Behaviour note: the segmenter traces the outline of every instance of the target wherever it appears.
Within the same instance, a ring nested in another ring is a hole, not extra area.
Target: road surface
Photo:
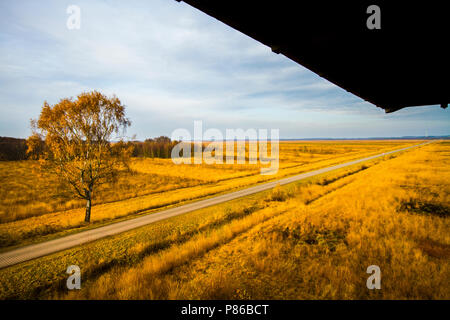
[[[235,199],[270,189],[274,187],[278,184],[283,185],[308,178],[317,175],[349,166],[380,157],[413,148],[431,142],[427,142],[387,152],[332,166],[266,183],[241,190],[180,206],[124,221],[81,232],[60,238],[11,250],[0,254],[0,269],[60,251],[109,236],[114,235],[153,223],[162,220],[189,212]]]

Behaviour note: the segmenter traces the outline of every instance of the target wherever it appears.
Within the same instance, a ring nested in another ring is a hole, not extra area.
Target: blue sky
[[[182,2],[171,0],[127,1],[0,1],[0,136],[26,137],[30,134],[29,119],[37,118],[44,101],[54,104],[64,97],[74,97],[81,92],[95,89],[109,95],[116,94],[127,107],[127,114],[133,122],[127,134],[142,140],[148,137],[171,134],[176,128],[185,128],[192,131],[194,120],[202,120],[204,129],[217,128],[225,132],[225,128],[279,128],[281,138],[346,137],[372,137],[418,135],[450,135],[450,111],[435,106],[408,108],[389,114],[336,86],[283,56],[275,54],[267,47]],[[81,29],[69,30],[66,26],[68,6],[73,4],[81,8]]]

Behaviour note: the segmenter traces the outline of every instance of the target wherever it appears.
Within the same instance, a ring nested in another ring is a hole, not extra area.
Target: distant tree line
[[[27,145],[25,139],[6,137],[0,137],[0,160],[4,161],[19,160],[23,160],[27,159]]]
[[[135,157],[158,158],[162,158],[166,159],[171,157],[171,152],[174,147],[179,141],[172,141],[169,137],[165,136],[161,136],[153,139],[146,139],[144,142],[138,141],[127,142],[130,144],[132,144],[133,148],[132,156]]]
[[[4,137],[0,137],[0,160],[5,161],[10,161],[32,159],[38,159],[43,154],[44,146],[44,142],[35,136],[32,136],[26,140],[18,138]],[[179,141],[172,141],[169,137],[161,136],[153,139],[149,138],[144,141],[131,141],[127,142],[127,146],[132,146],[132,156],[135,157],[158,158],[170,158],[172,150]],[[32,144],[33,148],[29,148]]]

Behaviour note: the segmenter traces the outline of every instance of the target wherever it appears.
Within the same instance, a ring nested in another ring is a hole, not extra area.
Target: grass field
[[[21,264],[0,270],[0,298],[121,299],[445,299],[450,298],[450,240],[448,215],[450,210],[450,142],[437,142],[415,149],[370,161],[211,207],[199,210]],[[347,141],[343,142],[283,142],[280,147],[280,170],[276,177],[259,176],[259,168],[254,166],[177,166],[162,160],[136,159],[133,165],[135,173],[129,181],[135,184],[143,183],[141,188],[125,187],[127,178],[123,177],[124,192],[119,195],[105,187],[104,196],[93,209],[93,216],[98,225],[149,210],[240,188],[271,179],[308,171],[372,154],[417,143],[412,141]],[[5,209],[0,231],[4,245],[20,244],[81,229],[82,208],[54,212],[49,208],[34,212],[25,208],[52,197],[48,192],[17,202],[27,214],[12,219],[13,214]],[[7,207],[6,191],[34,195],[33,185],[22,185],[10,171],[34,173],[26,170],[26,164],[2,163],[2,176],[10,175],[9,187],[2,186],[2,206]],[[82,289],[69,292],[65,286],[67,265],[80,265],[82,276]],[[368,265],[379,265],[382,275],[381,290],[367,290]],[[161,183],[156,187],[146,180],[164,176],[168,184]],[[48,233],[40,232],[39,227],[53,223],[57,226]],[[64,203],[55,201],[55,208],[60,208]],[[140,194],[133,194],[133,189],[139,189]]]
[[[301,173],[363,157],[369,155],[417,143],[417,141],[354,141],[328,142],[285,142],[280,144],[280,169],[276,175],[260,176],[260,165],[243,164],[191,165],[186,164],[176,165],[169,159],[133,159],[130,172],[122,172],[116,185],[104,185],[98,190],[94,190],[94,204],[92,212],[92,223],[87,226],[84,222],[84,210],[85,201],[74,199],[72,195],[60,187],[55,178],[39,171],[36,162],[28,161],[0,162],[0,175],[2,183],[0,187],[0,249],[44,240],[123,219],[130,218],[139,214],[146,214],[163,208],[246,187],[270,180]]]

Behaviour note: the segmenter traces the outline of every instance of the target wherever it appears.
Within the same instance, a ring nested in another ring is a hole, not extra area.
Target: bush
[[[281,188],[281,187],[279,184],[275,187],[274,187],[270,196],[270,201],[278,201],[282,202],[287,200],[288,196],[287,192]]]

